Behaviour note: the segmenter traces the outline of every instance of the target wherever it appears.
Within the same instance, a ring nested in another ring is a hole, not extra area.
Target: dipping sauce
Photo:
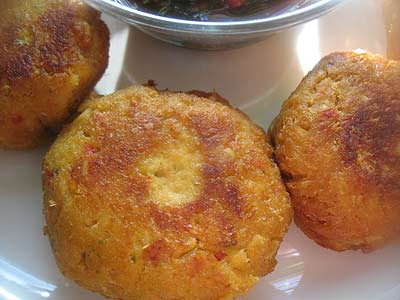
[[[207,21],[211,19],[215,16],[237,17],[251,15],[267,9],[271,2],[277,2],[273,0],[129,0],[129,2],[139,9],[165,16],[192,20]]]

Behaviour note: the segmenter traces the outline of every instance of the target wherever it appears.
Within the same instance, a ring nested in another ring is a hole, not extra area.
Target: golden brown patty
[[[275,255],[291,218],[290,203],[276,166],[271,159],[272,150],[262,129],[250,122],[248,118],[222,101],[214,94],[160,92],[150,87],[136,86],[84,104],[80,115],[66,128],[45,157],[43,171],[44,193],[44,211],[47,223],[47,230],[57,263],[63,273],[86,288],[116,299],[143,300],[172,299],[228,299],[244,293],[264,275],[272,271],[275,265]]]
[[[0,148],[26,148],[36,146],[45,137],[47,129],[57,129],[61,123],[70,116],[71,111],[83,98],[87,96],[103,73],[108,63],[109,33],[107,27],[100,19],[99,13],[78,1],[72,0],[27,0],[0,0]]]
[[[386,60],[380,56],[363,53],[348,52],[331,54],[323,59],[305,78],[296,90],[284,104],[281,112],[271,129],[272,138],[276,148],[275,153],[291,196],[295,212],[295,221],[304,232],[322,246],[336,250],[359,249],[366,251],[373,249],[400,234],[400,62]]]

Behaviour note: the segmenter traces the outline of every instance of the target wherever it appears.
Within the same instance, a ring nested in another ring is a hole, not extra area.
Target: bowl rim
[[[338,5],[348,0],[320,0],[305,7],[298,9],[276,16],[252,20],[222,22],[224,21],[198,21],[172,18],[138,10],[110,0],[83,0],[88,4],[101,11],[118,17],[131,24],[147,26],[163,30],[167,29],[171,31],[188,33],[227,34],[239,34],[274,31],[295,25],[318,17],[328,12]]]

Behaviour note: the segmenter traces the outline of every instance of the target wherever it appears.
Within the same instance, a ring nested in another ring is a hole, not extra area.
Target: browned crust
[[[215,100],[216,94],[210,99],[187,93],[161,91],[148,87],[132,87],[109,96],[97,99],[86,105],[80,116],[65,130],[45,158],[43,176],[45,195],[45,212],[50,239],[59,266],[65,274],[86,287],[112,297],[126,299],[137,299],[127,295],[137,295],[142,299],[182,298],[187,299],[226,299],[246,292],[259,277],[271,271],[275,263],[274,256],[291,217],[287,195],[280,179],[278,170],[271,160],[272,149],[265,141],[265,132],[234,109]],[[155,151],[162,151],[165,142],[179,137],[183,127],[191,132],[197,142],[193,144],[202,155],[201,178],[201,193],[192,201],[180,206],[162,207],[148,199],[150,178],[134,168]],[[120,287],[102,289],[98,286],[108,286],[111,280],[106,273],[126,263],[133,256],[135,262],[124,266],[118,279],[113,283]],[[89,253],[89,248],[97,254],[84,255],[85,272],[79,269],[81,258],[73,253]],[[94,245],[92,239],[113,240],[113,246]],[[94,262],[89,258],[98,254],[102,259]],[[168,284],[170,274],[175,274],[175,282]],[[231,154],[225,154],[225,149],[231,149]],[[92,232],[93,223],[97,229]]]
[[[104,72],[108,62],[109,34],[107,27],[100,19],[99,13],[78,1],[49,1],[45,0],[33,1],[6,1],[0,4],[0,126],[0,147],[7,148],[28,148],[37,145],[45,135],[47,128],[56,130],[69,116],[71,111],[75,110],[80,101],[84,99],[91,91]]]
[[[270,131],[276,149],[275,153],[291,195],[295,211],[295,221],[304,232],[323,246],[336,250],[357,249],[368,251],[380,246],[388,240],[398,236],[400,229],[400,157],[399,153],[400,135],[400,63],[366,53],[345,52],[332,54],[322,59],[312,72],[306,76],[297,89],[285,103],[279,116],[275,121]]]

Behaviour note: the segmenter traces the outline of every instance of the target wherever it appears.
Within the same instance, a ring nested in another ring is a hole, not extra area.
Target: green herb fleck
[[[22,46],[27,45],[27,42],[25,40],[21,39],[16,39],[15,44],[18,46]]]

